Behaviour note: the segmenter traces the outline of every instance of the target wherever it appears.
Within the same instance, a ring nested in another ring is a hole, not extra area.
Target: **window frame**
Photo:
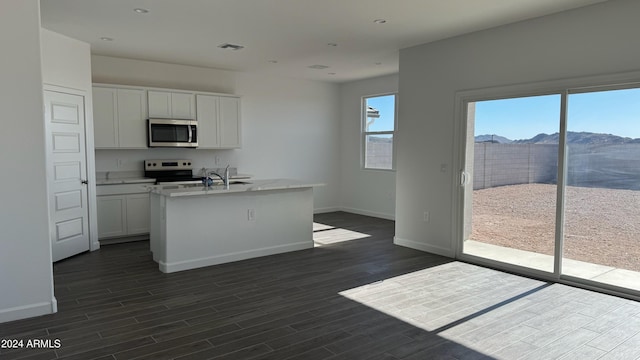
[[[360,168],[363,170],[373,171],[394,172],[396,171],[396,149],[397,147],[396,134],[398,127],[398,91],[390,92],[370,95],[362,96],[361,101],[361,117],[360,121],[361,125],[360,134],[361,132],[360,139],[361,144],[360,149],[361,154],[360,159]],[[366,131],[367,115],[367,100],[373,98],[381,97],[394,95],[394,112],[393,131]],[[367,154],[366,149],[367,144],[366,140],[369,135],[392,135],[392,145],[391,168],[375,168],[366,166],[366,158]]]

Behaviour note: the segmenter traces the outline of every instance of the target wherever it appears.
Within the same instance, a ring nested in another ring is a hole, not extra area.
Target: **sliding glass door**
[[[465,240],[462,247],[464,253],[493,260],[549,272],[554,271],[556,191],[558,161],[558,138],[560,118],[560,94],[523,97],[473,102],[469,104],[468,130],[467,151],[473,154],[472,166],[468,166],[468,172],[472,175],[468,188],[472,186],[473,190],[465,201],[469,217],[465,223]]]
[[[640,290],[640,88],[630,89],[584,92],[573,92],[568,95],[567,142],[567,163],[564,218],[565,222],[562,267],[564,274],[607,284]]]
[[[572,280],[640,291],[640,176],[640,87],[565,90],[554,94],[468,101],[464,103],[466,114],[466,140],[464,174],[462,237],[462,255],[512,269],[529,269]]]

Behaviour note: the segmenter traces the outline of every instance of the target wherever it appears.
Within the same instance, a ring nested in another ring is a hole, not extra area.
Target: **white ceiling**
[[[601,2],[607,0],[41,0],[42,27],[90,43],[94,54],[241,71],[253,71],[306,79],[342,82],[398,72],[399,49],[522,20]],[[246,46],[241,50],[224,50],[216,47],[223,43],[231,43]],[[134,12],[134,7],[150,10],[145,15]],[[327,65],[327,69],[310,69],[310,65]],[[384,24],[373,23],[377,19],[386,19]],[[114,41],[103,41],[100,37],[109,37]]]

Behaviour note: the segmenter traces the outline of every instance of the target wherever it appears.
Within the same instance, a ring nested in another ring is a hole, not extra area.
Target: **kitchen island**
[[[232,184],[227,190],[221,184],[206,188],[202,186],[164,185],[150,186],[150,245],[153,257],[162,272],[168,273],[257,257],[305,249],[313,247],[313,187],[322,185],[286,179],[253,180],[249,183]]]

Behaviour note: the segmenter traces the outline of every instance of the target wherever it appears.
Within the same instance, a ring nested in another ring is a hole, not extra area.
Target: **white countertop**
[[[137,176],[135,177],[116,177],[107,179],[103,177],[96,177],[96,185],[107,185],[130,184],[134,184],[155,183],[156,179]],[[229,177],[233,180],[244,179],[250,179],[252,175],[242,174],[235,175]],[[217,178],[213,178],[214,182],[219,181]]]
[[[126,184],[149,183],[155,183],[155,179],[151,178],[142,178],[136,177],[138,178],[124,178],[106,179],[102,178],[100,179],[96,179],[96,185],[107,185]]]
[[[215,185],[208,188],[199,185],[195,186],[187,187],[179,185],[153,185],[146,187],[153,193],[169,197],[195,196],[212,195],[219,195],[233,193],[260,191],[278,190],[324,186],[322,183],[313,183],[290,179],[270,179],[268,180],[251,180],[246,184],[231,184],[229,189],[224,189],[224,185]]]

